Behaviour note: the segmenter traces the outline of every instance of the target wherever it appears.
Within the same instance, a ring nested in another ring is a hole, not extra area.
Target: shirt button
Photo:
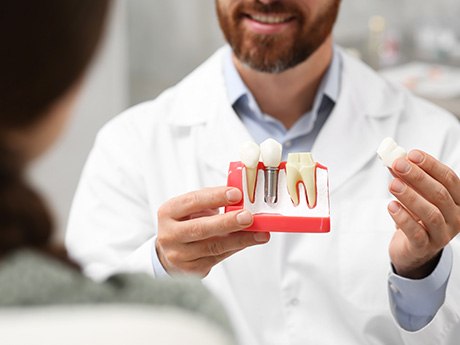
[[[298,298],[294,298],[290,300],[289,303],[290,305],[294,307],[299,305],[300,301]]]
[[[284,145],[286,148],[290,148],[292,145],[292,141],[290,140],[286,142],[285,141]]]

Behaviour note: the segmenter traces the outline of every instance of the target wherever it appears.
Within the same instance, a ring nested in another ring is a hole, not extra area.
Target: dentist
[[[67,240],[68,250],[84,267],[87,274],[99,280],[117,271],[145,271],[159,277],[185,272],[199,275],[224,303],[234,323],[241,344],[414,344],[457,344],[460,330],[460,242],[456,237],[460,229],[460,181],[456,173],[460,172],[460,125],[452,115],[381,79],[375,72],[334,45],[331,34],[341,0],[215,0],[219,22],[229,46],[222,48],[181,82],[152,101],[134,107],[115,118],[101,130],[85,167],[70,216]],[[228,162],[239,159],[238,146],[248,140],[260,142],[270,137],[282,143],[284,153],[309,151],[330,170],[331,234],[251,233],[243,230],[252,223],[252,215],[245,211],[221,214],[219,208],[240,201],[240,190],[225,187]],[[392,176],[374,156],[380,141],[387,136],[394,137],[401,146],[414,150],[394,163]]]

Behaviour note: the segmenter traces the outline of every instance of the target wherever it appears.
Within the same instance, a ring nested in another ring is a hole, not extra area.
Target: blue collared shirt
[[[289,152],[306,152],[310,151],[319,132],[325,122],[332,111],[338,98],[340,91],[340,83],[342,64],[340,55],[335,49],[333,56],[332,61],[321,82],[314,100],[312,109],[301,116],[290,129],[286,129],[280,121],[268,114],[263,113],[260,109],[255,99],[242,80],[232,60],[232,52],[228,46],[224,59],[224,76],[227,89],[228,98],[234,109],[247,129],[256,143],[260,143],[269,138],[274,139],[283,145],[283,159],[285,160]]]

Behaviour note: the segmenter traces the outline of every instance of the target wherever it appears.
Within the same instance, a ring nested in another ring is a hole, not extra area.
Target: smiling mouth
[[[286,23],[294,19],[294,16],[290,15],[284,15],[274,14],[270,15],[258,14],[246,14],[245,17],[262,24],[266,24],[270,25],[277,24],[281,24]]]

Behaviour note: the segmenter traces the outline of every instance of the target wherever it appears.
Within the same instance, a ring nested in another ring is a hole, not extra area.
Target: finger
[[[217,256],[211,257],[213,256],[205,257],[201,258],[184,263],[183,267],[185,272],[190,273],[194,273],[201,277],[206,277],[209,273],[213,266],[234,254],[239,250],[230,252]]]
[[[238,231],[239,232],[232,233],[224,237],[215,237],[207,240],[194,243],[191,244],[195,250],[200,252],[202,256],[219,256],[228,252],[238,251],[244,248],[251,246],[268,242],[271,234],[264,232],[260,232]]]
[[[241,230],[251,225],[253,221],[252,215],[249,211],[242,209],[244,210],[239,210],[202,218],[193,219],[178,223],[181,239],[183,243],[188,243],[208,239],[217,236],[224,236],[230,233]]]
[[[430,203],[416,192],[409,186],[399,179],[394,179],[390,186],[390,191],[401,203],[409,211],[417,216],[421,220],[428,231],[431,238],[438,243],[444,243],[446,234],[442,229],[446,229],[446,222],[440,210]]]
[[[460,206],[460,180],[458,176],[452,169],[440,162],[436,159],[430,155],[422,151],[418,150],[412,150],[408,155],[409,160],[417,165],[425,171],[436,180],[440,182],[449,192],[456,204]]]
[[[446,187],[435,179],[422,169],[404,158],[400,158],[394,163],[393,168],[399,176],[422,196],[440,210],[447,221],[454,221],[456,217],[457,206]]]
[[[171,199],[164,205],[169,216],[174,219],[178,220],[182,220],[192,214],[201,212],[202,210],[209,209],[213,209],[222,207],[239,202],[242,197],[242,193],[238,188],[224,187],[215,187],[211,188],[208,188],[188,193]]]
[[[401,204],[396,201],[392,201],[388,206],[388,210],[395,223],[398,228],[402,230],[410,242],[417,248],[422,248],[428,244],[429,237],[426,231],[419,222],[417,222],[405,208],[401,206]]]
[[[189,217],[189,219],[192,219],[204,217],[211,216],[219,214],[219,209],[215,208],[217,209],[207,209],[197,213],[191,214]]]

